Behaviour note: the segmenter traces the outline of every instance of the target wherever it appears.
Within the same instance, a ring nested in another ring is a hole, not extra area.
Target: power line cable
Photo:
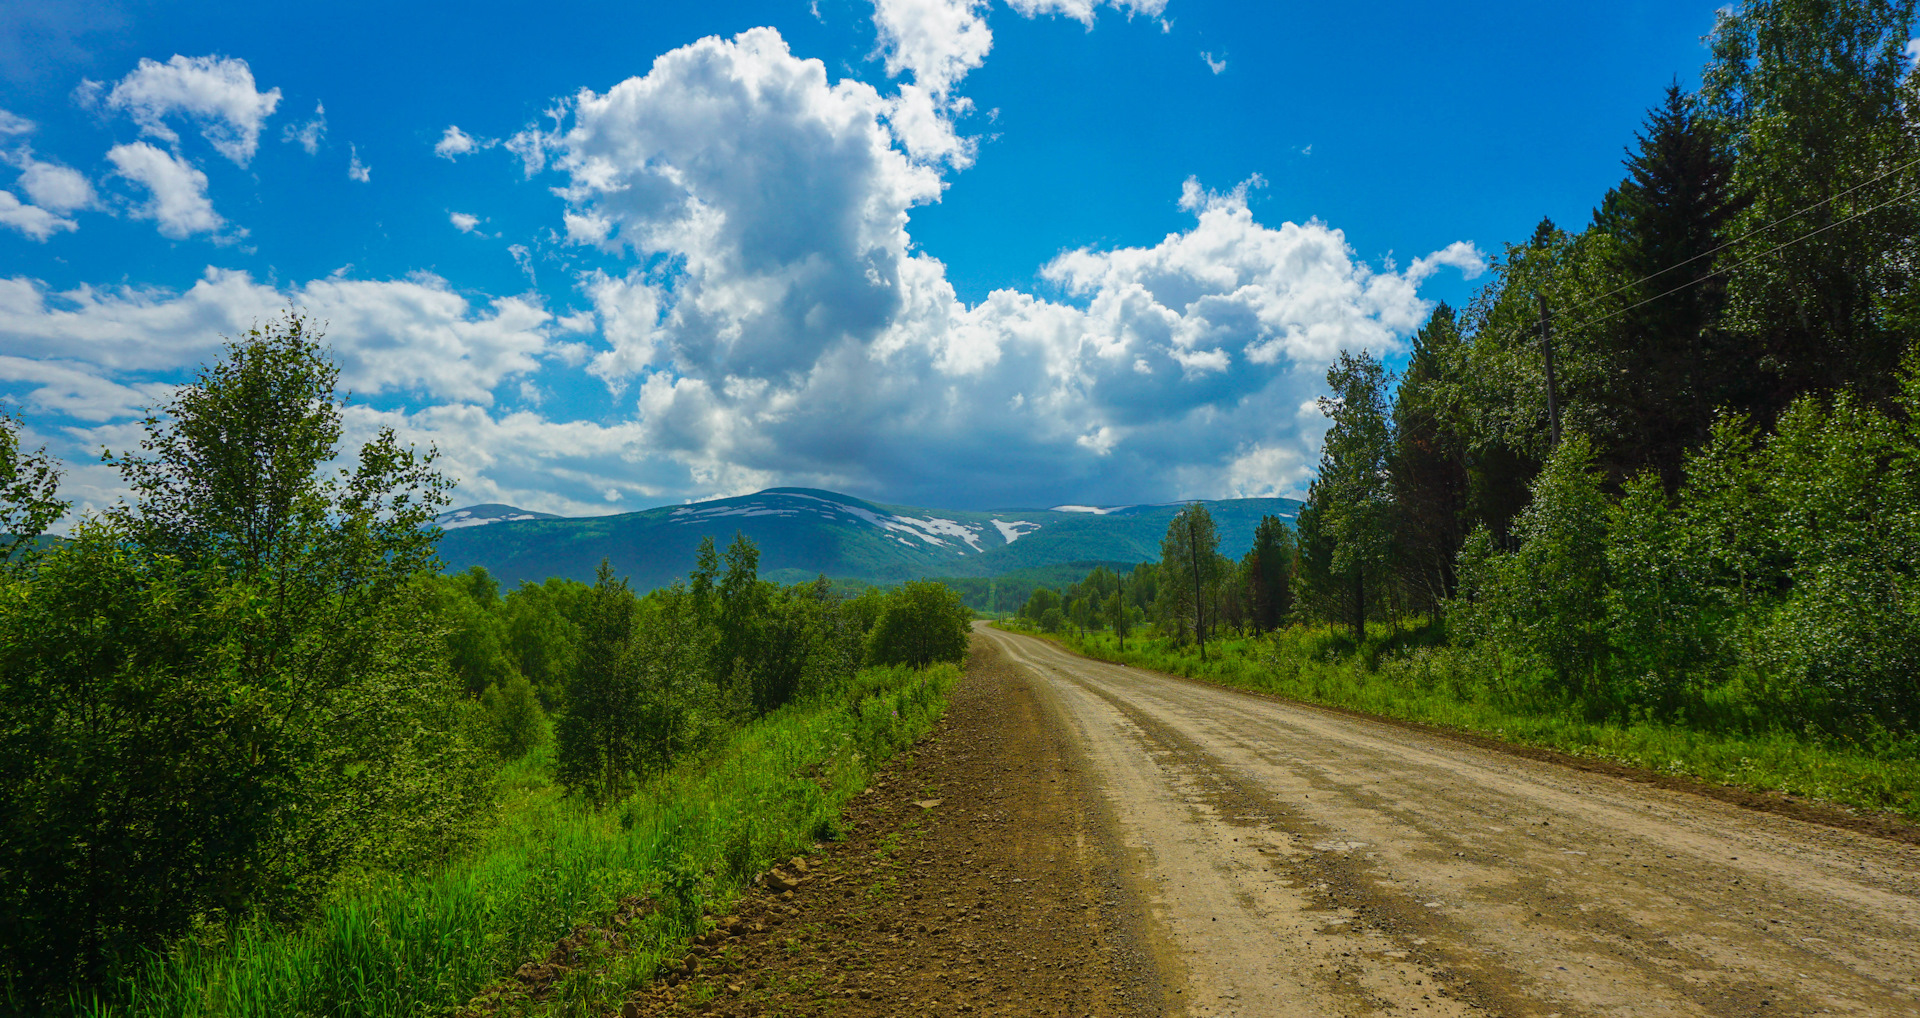
[[[1573,328],[1583,328],[1598,324],[1717,276],[1725,274],[1832,229],[1853,221],[1912,196],[1920,194],[1920,186],[1893,197],[1879,204],[1813,230],[1728,266],[1713,270],[1693,280],[1604,315],[1577,323]]]
[[[1889,177],[1920,164],[1919,157],[1845,190],[1830,196],[1723,243],[1711,249],[1674,264],[1634,281],[1623,284],[1605,293],[1589,298],[1561,311],[1567,314],[1623,291],[1636,287],[1701,259],[1709,257],[1753,237]],[[1712,277],[1710,273],[1701,279]]]
[[[1833,228],[1840,226],[1920,193],[1920,188],[1915,188],[1840,220],[1830,223],[1733,264],[1707,273],[1693,280],[1599,317],[1577,323],[1571,328],[1581,328],[1600,323],[1736,269]],[[1720,245],[1713,249],[1571,306],[1559,313],[1565,315],[1619,292],[1644,283],[1691,262],[1715,253],[1737,243],[1910,167],[1920,163],[1920,159],[1916,159],[1872,179]],[[1521,329],[1507,329],[1507,338],[1513,339]],[[1565,327],[1557,327],[1557,331],[1565,331]]]

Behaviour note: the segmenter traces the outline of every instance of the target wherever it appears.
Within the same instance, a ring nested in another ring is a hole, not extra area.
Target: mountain
[[[760,549],[760,575],[781,582],[808,580],[822,573],[838,579],[883,583],[923,577],[990,577],[1072,562],[1136,562],[1156,559],[1169,521],[1185,503],[1126,506],[1077,506],[980,512],[887,505],[818,489],[772,488],[755,494],[605,517],[568,518],[529,513],[505,506],[478,506],[446,513],[440,552],[450,571],[481,564],[507,585],[559,576],[590,582],[602,557],[641,591],[669,584],[691,570],[701,538],[711,536],[723,550],[738,530]],[[1273,514],[1291,523],[1301,503],[1289,498],[1207,501],[1221,537],[1221,552],[1238,558],[1250,545],[1260,517]]]

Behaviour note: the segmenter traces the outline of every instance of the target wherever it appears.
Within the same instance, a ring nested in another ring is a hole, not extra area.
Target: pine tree
[[[1648,302],[1608,323],[1605,343],[1615,351],[1611,383],[1594,396],[1613,405],[1608,416],[1619,430],[1606,451],[1612,475],[1622,478],[1648,466],[1659,470],[1670,485],[1677,482],[1683,451],[1703,441],[1717,410],[1724,407],[1750,408],[1757,397],[1750,364],[1742,363],[1731,337],[1718,328],[1726,297],[1725,279],[1716,274],[1725,257],[1715,250],[1725,241],[1727,228],[1749,203],[1736,191],[1734,159],[1715,126],[1696,111],[1694,102],[1676,85],[1669,85],[1664,104],[1650,112],[1637,146],[1625,162],[1630,176],[1606,197],[1595,221],[1618,241],[1618,272],[1633,284],[1619,298],[1626,305]]]
[[[1244,560],[1248,580],[1249,614],[1254,628],[1261,632],[1273,631],[1285,622],[1292,609],[1292,583],[1296,551],[1292,533],[1277,516],[1267,515],[1257,525],[1253,543]]]
[[[1447,411],[1448,385],[1454,373],[1461,341],[1453,309],[1443,302],[1414,337],[1412,357],[1395,396],[1391,482],[1395,506],[1394,539],[1397,562],[1413,590],[1420,593],[1427,609],[1437,610],[1457,589],[1456,561],[1464,536],[1469,504],[1470,484],[1466,441]]]

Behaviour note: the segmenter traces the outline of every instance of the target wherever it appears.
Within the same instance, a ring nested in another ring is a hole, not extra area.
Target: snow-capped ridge
[[[507,505],[488,503],[450,510],[436,516],[432,523],[444,531],[516,521],[565,518],[552,514],[534,512]]]
[[[980,539],[987,529],[982,525],[965,523],[932,515],[917,517],[891,513],[864,501],[813,489],[773,488],[751,495],[676,508],[670,515],[679,522],[690,523],[719,517],[794,516],[811,513],[831,519],[856,520],[889,532],[903,544],[913,546],[912,538],[933,546],[953,549],[961,555],[986,551]]]

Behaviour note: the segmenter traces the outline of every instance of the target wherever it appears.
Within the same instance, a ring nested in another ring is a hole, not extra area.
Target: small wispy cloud
[[[327,127],[323,104],[316,103],[316,107],[312,118],[304,123],[284,125],[282,133],[282,142],[297,143],[310,155],[316,154]]]
[[[1216,60],[1211,52],[1203,51],[1199,54],[1214,75],[1219,75],[1227,69],[1228,64],[1224,57]]]
[[[451,224],[462,232],[471,233],[475,231],[480,221],[478,217],[473,215],[456,211],[451,213],[449,219]]]
[[[361,161],[357,153],[357,147],[350,145],[350,165],[348,169],[348,178],[364,183],[370,183],[370,167]]]

